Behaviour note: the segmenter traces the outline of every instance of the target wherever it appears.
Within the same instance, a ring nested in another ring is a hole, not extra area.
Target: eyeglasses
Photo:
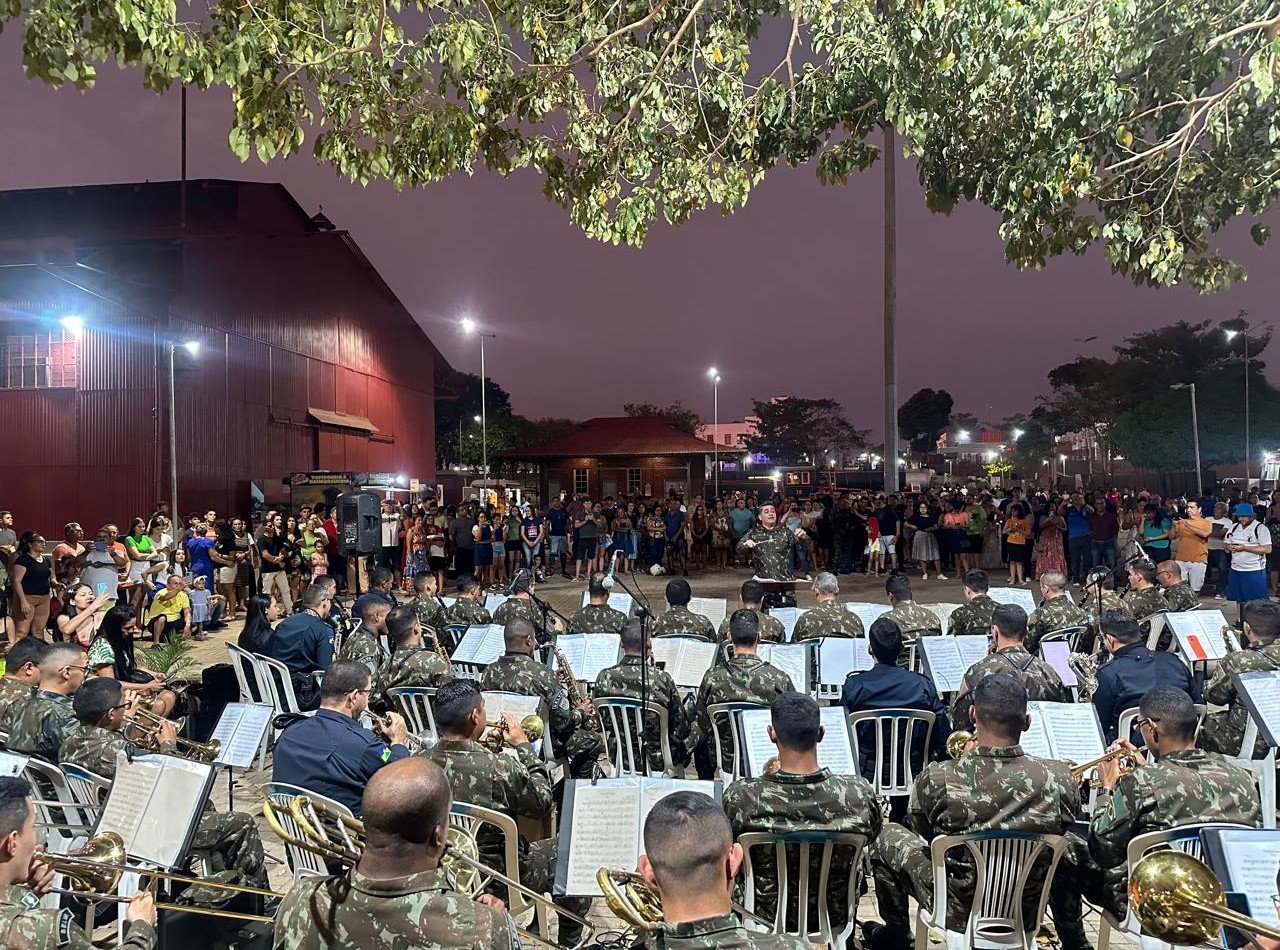
[[[111,707],[107,712],[110,713],[118,710],[127,709],[131,706],[131,702],[123,702]]]
[[[1140,729],[1145,726],[1154,724],[1158,724],[1161,720],[1158,718],[1140,718],[1135,722],[1136,727]]]
[[[87,674],[88,668],[87,664],[85,665],[71,665],[65,666],[61,669],[68,671],[78,671],[84,674]]]

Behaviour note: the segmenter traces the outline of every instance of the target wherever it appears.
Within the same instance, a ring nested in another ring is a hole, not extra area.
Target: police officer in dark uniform
[[[1113,654],[1111,660],[1099,667],[1093,701],[1108,743],[1116,740],[1120,713],[1137,706],[1143,695],[1157,685],[1172,685],[1180,688],[1191,696],[1193,702],[1201,702],[1200,689],[1196,685],[1188,667],[1177,654],[1147,649],[1137,618],[1127,610],[1104,610],[1101,618],[1100,627],[1104,645]],[[1130,741],[1140,742],[1135,733]]]
[[[362,662],[338,660],[328,668],[320,687],[320,707],[314,716],[304,718],[288,726],[281,734],[275,748],[272,781],[295,785],[331,798],[351,808],[354,814],[360,815],[362,795],[370,777],[385,764],[408,756],[407,729],[403,718],[395,712],[387,714],[385,727],[379,724],[380,737],[362,727],[358,721],[368,704],[371,682],[369,670]]]
[[[282,621],[267,641],[266,655],[284,664],[289,669],[293,688],[301,710],[315,710],[321,703],[321,693],[312,674],[317,671],[326,671],[334,660],[333,629],[327,622],[333,598],[331,591],[324,584],[314,583],[304,589],[299,611]]]

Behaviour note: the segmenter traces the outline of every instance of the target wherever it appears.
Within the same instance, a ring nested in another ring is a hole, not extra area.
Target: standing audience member
[[[53,577],[53,568],[45,554],[46,540],[37,532],[27,531],[20,537],[11,573],[15,622],[15,638],[20,639],[29,635],[42,639],[49,620]]]
[[[1169,536],[1177,543],[1176,558],[1182,578],[1187,582],[1194,594],[1198,596],[1205,580],[1208,563],[1208,540],[1212,533],[1212,524],[1202,511],[1198,500],[1189,500],[1185,505],[1186,516],[1173,523]]]
[[[1255,508],[1249,502],[1236,505],[1234,512],[1238,522],[1225,533],[1224,548],[1230,556],[1230,573],[1226,594],[1227,598],[1237,603],[1243,614],[1243,605],[1249,601],[1264,599],[1268,597],[1266,563],[1272,548],[1272,537],[1266,526],[1257,521]]]

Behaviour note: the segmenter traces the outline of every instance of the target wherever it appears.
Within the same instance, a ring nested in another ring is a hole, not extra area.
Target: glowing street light
[[[1015,443],[1021,436],[1025,434],[1024,430],[1020,428],[1014,428],[1012,431],[1012,436]]]
[[[83,333],[85,322],[83,317],[76,315],[64,315],[59,321],[61,325],[68,334],[74,338],[78,339]]]
[[[718,386],[721,378],[715,366],[708,368],[707,375],[712,381],[713,385],[713,470],[714,490],[714,497],[719,499],[719,474],[718,451],[719,440],[718,421]]]
[[[193,340],[184,341],[181,345],[187,353],[193,357],[198,356],[201,344],[199,340]]]
[[[470,317],[464,317],[460,322],[461,327],[465,334],[478,336],[480,344],[480,364],[482,411],[479,419],[482,429],[482,450],[483,488],[487,498],[488,465],[487,460],[487,409],[486,386],[485,353],[485,338],[494,338],[496,334],[482,332],[477,323]]]
[[[968,442],[970,439],[970,432],[967,430],[959,430],[957,433],[957,440],[960,442]]]

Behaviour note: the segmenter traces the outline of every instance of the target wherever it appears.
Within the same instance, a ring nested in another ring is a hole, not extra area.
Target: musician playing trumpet
[[[1229,707],[1225,711],[1211,715],[1206,719],[1198,742],[1204,749],[1232,756],[1238,755],[1242,746],[1249,714],[1232,681],[1232,673],[1280,670],[1280,604],[1263,599],[1246,602],[1242,608],[1244,650],[1230,652],[1218,663],[1205,689],[1205,702]],[[1268,752],[1265,740],[1260,737],[1254,742],[1253,758],[1262,758]]]
[[[458,679],[441,686],[433,700],[433,711],[441,741],[421,754],[442,767],[457,800],[498,811],[515,819],[524,818],[539,821],[549,815],[553,806],[552,780],[547,764],[533,749],[518,719],[508,711],[501,717],[503,739],[516,755],[496,754],[478,741],[487,726],[487,713],[483,697],[475,681]],[[531,843],[522,834],[518,840],[520,882],[536,892],[551,893],[557,854],[557,839],[547,838]],[[481,826],[477,838],[481,861],[505,874],[515,870],[505,868],[504,838],[491,826]],[[565,947],[577,942],[582,926],[561,915],[558,942]],[[556,897],[556,903],[584,917],[591,899],[578,897]]]
[[[448,781],[438,765],[414,756],[391,763],[371,778],[361,800],[366,842],[360,861],[341,876],[304,878],[284,897],[274,927],[273,950],[389,950],[401,947],[431,947],[443,950],[507,950],[519,946],[510,920],[501,901],[487,894],[475,899],[454,889],[440,863],[447,847],[447,827],[452,798]]]
[[[38,859],[36,821],[30,786],[23,778],[0,776],[0,946],[13,950],[93,950],[90,938],[75,920],[71,909],[51,909],[40,906],[39,899],[53,886],[53,872]],[[130,901],[126,915],[128,929],[119,950],[152,950],[157,944],[155,904],[151,892],[143,890]]]
[[[131,704],[125,701],[119,682],[108,677],[88,680],[75,694],[73,707],[79,724],[60,748],[59,761],[79,766],[105,778],[115,780],[118,752],[123,751],[132,756],[150,751],[130,741],[122,732]],[[208,858],[210,866],[226,869],[210,876],[210,880],[259,888],[268,887],[262,842],[256,823],[250,815],[240,812],[218,812],[208,800],[190,845],[192,854]],[[183,894],[193,903],[209,906],[221,905],[236,896],[225,888],[191,887]],[[156,751],[162,754],[178,755],[177,734],[173,723],[163,719],[155,729]]]
[[[1110,747],[1122,749],[1138,766],[1123,776],[1117,756],[1100,763],[1102,785],[1087,844],[1074,838],[1057,871],[1051,894],[1054,921],[1064,950],[1083,950],[1090,947],[1081,924],[1081,896],[1123,919],[1127,901],[1125,876],[1129,841],[1143,834],[1200,822],[1228,822],[1261,826],[1261,811],[1252,775],[1217,754],[1195,749],[1197,714],[1190,695],[1173,685],[1157,685],[1142,696],[1137,723],[1152,761],[1123,737]]]

